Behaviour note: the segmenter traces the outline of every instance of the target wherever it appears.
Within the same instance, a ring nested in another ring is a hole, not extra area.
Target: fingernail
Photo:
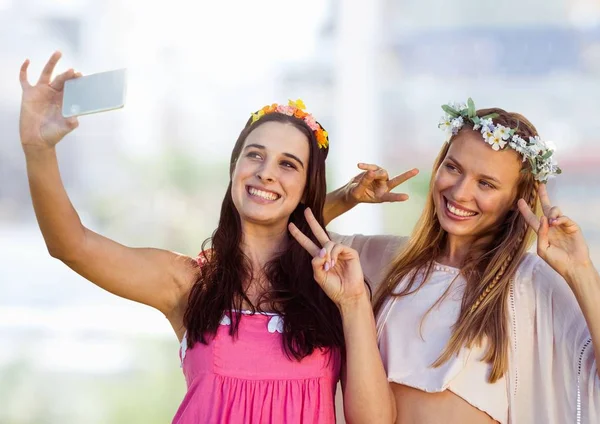
[[[326,262],[324,266],[324,270],[327,272],[330,268],[330,266],[329,262]]]
[[[335,265],[336,261],[334,260],[332,260],[331,265],[332,269]]]
[[[327,249],[323,248],[319,251],[319,256],[320,258],[324,258],[326,255],[326,250]]]

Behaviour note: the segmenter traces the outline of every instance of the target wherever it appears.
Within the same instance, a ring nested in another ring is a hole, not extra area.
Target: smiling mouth
[[[467,218],[472,217],[478,214],[477,212],[469,211],[458,207],[447,199],[448,198],[443,197],[446,209],[446,211],[455,216],[461,218]]]
[[[260,198],[266,200],[270,201],[274,201],[278,200],[281,196],[279,194],[269,191],[261,190],[253,187],[247,186],[246,188],[248,193],[252,196]]]

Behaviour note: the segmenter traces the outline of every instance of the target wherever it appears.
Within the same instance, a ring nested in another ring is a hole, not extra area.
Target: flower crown
[[[289,100],[287,105],[280,105],[275,103],[266,106],[254,113],[252,113],[252,124],[257,121],[262,117],[268,114],[275,113],[283,114],[289,116],[293,116],[304,121],[304,122],[315,134],[319,148],[328,148],[329,144],[328,134],[310,113],[305,112],[306,107],[304,103],[300,98],[295,101]]]
[[[554,152],[539,136],[529,137],[528,141],[516,134],[517,128],[510,128],[493,123],[493,119],[499,117],[497,113],[488,114],[482,117],[477,116],[474,101],[470,97],[466,104],[451,103],[441,106],[445,113],[441,119],[438,127],[446,132],[449,138],[457,134],[464,124],[465,120],[469,120],[473,125],[473,130],[480,130],[484,140],[496,151],[504,149],[508,146],[521,154],[524,161],[529,160],[531,167],[531,171],[537,181],[546,182],[549,176],[561,174],[561,170],[558,166],[553,154]]]

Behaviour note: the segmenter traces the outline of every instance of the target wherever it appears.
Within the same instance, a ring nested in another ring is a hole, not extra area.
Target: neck
[[[462,267],[468,254],[475,249],[474,254],[479,254],[483,252],[491,242],[493,240],[494,234],[490,234],[477,236],[459,236],[448,234],[446,243],[444,249],[441,254],[437,259],[438,262],[442,264],[458,268]]]
[[[448,233],[447,238],[446,245],[437,261],[445,265],[458,268],[461,267],[474,241],[473,238],[469,238],[457,236]]]
[[[289,240],[287,225],[273,227],[269,227],[254,225],[247,223],[242,223],[242,237],[241,248],[243,253],[249,258],[252,269],[260,273],[266,264],[285,248],[286,244]]]

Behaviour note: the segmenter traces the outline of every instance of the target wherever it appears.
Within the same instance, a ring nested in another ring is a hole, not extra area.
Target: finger
[[[375,173],[374,177],[375,180],[387,182],[389,180],[389,176],[388,171],[382,168],[380,168],[377,170],[373,172]]]
[[[533,230],[537,232],[540,225],[540,220],[531,209],[527,203],[524,199],[519,199],[518,204],[518,208],[520,212],[524,218],[526,222]]]
[[[540,223],[539,228],[537,232],[538,241],[537,246],[537,252],[540,257],[544,258],[549,245],[548,240],[549,226],[547,217],[543,216],[540,219]]]
[[[311,264],[313,268],[313,273],[315,280],[320,285],[322,286],[324,281],[326,281],[326,272],[324,271],[324,267],[325,259],[318,256],[317,256],[312,259]]]
[[[71,130],[75,129],[79,126],[79,122],[77,117],[69,117],[71,118],[67,118],[66,121],[67,127]]]
[[[304,234],[300,231],[294,223],[290,223],[288,226],[290,233],[294,238],[310,255],[314,257],[318,257],[321,249],[309,238]]]
[[[413,168],[415,169],[410,170],[399,175],[389,180],[388,185],[388,186],[390,190],[394,188],[403,183],[409,179],[414,177],[415,176],[419,173],[419,169]]]
[[[551,204],[547,191],[546,184],[541,183],[543,184],[540,184],[538,190],[538,194],[544,215],[549,216],[549,213],[551,208]]]
[[[365,171],[376,171],[380,169],[380,167],[379,166],[374,164],[358,163],[358,168]]]
[[[363,173],[360,179],[355,187],[353,188],[352,193],[356,198],[361,198],[373,182],[375,178],[375,171],[368,171]]]
[[[408,195],[404,193],[387,193],[383,195],[382,194],[381,201],[384,202],[400,202],[405,201],[409,199]]]
[[[64,85],[67,80],[75,78],[75,71],[72,69],[70,69],[65,72],[59,75],[54,79],[50,85],[54,90],[58,91],[62,91],[64,87]]]
[[[336,246],[336,243],[329,241],[323,246],[323,250],[320,255],[324,256],[325,261],[323,267],[324,271],[327,272],[333,267],[332,258],[332,252]]]
[[[79,78],[83,76],[84,75],[80,72],[76,72],[74,76],[76,77],[74,78]]]
[[[562,215],[562,213],[559,207],[555,206],[549,209],[547,216],[549,220],[549,222],[551,225],[553,221]]]
[[[22,89],[25,89],[31,87],[30,83],[28,81],[28,76],[27,71],[30,63],[30,59],[26,59],[22,65],[20,69],[19,78],[21,85]]]
[[[330,242],[330,238],[325,231],[320,225],[314,216],[310,208],[306,208],[304,214],[308,224],[319,243],[324,247],[326,243]]]
[[[51,77],[57,63],[62,56],[61,52],[57,51],[52,54],[52,55],[46,64],[42,72],[38,81],[39,84],[46,84],[50,83]]]
[[[552,227],[560,227],[568,232],[579,229],[577,223],[568,217],[566,216],[562,216],[550,222],[549,221],[549,226]]]

